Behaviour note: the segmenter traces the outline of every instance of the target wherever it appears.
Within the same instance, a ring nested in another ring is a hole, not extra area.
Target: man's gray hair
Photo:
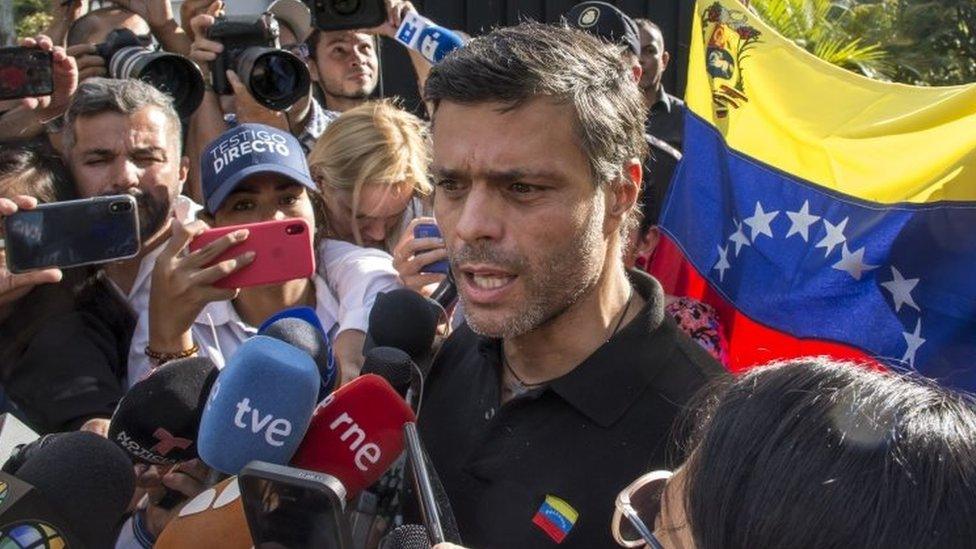
[[[575,114],[575,126],[584,152],[588,158],[595,185],[602,186],[622,178],[627,161],[633,158],[643,160],[647,153],[647,145],[643,136],[646,111],[640,90],[629,67],[622,63],[618,47],[606,44],[588,33],[566,27],[527,22],[516,26],[501,28],[475,39],[434,66],[426,82],[425,99],[437,105],[442,101],[469,104],[499,102],[513,109],[536,97],[548,97],[558,103],[572,104]]]
[[[81,84],[72,98],[66,113],[64,143],[66,149],[71,149],[76,142],[75,122],[79,117],[92,116],[107,112],[130,115],[149,107],[156,107],[166,116],[170,127],[167,131],[175,132],[178,146],[177,152],[182,150],[181,122],[170,97],[147,83],[134,79],[91,78]]]

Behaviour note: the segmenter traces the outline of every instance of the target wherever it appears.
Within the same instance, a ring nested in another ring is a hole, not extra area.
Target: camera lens
[[[244,78],[250,92],[259,103],[273,110],[284,110],[291,106],[307,93],[310,83],[310,77],[306,65],[294,55],[285,51],[271,48],[254,47],[246,49],[238,60],[236,73]]]
[[[340,15],[350,15],[356,12],[360,6],[360,0],[332,0],[332,8]]]
[[[286,228],[286,234],[291,235],[296,235],[304,233],[305,229],[304,225],[300,224],[296,224],[290,225]]]
[[[129,211],[132,209],[132,204],[127,201],[122,202],[118,202],[112,203],[110,207],[110,211],[114,213]]]
[[[204,90],[204,83],[198,69],[190,60],[179,55],[161,52],[154,52],[142,47],[132,46],[121,49],[112,56],[109,66],[112,77],[120,79],[133,78],[144,81],[172,97],[178,114],[184,118],[190,116],[202,102]]]

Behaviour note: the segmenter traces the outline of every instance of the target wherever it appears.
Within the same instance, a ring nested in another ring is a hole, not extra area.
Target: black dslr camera
[[[144,81],[173,97],[175,108],[182,119],[191,115],[202,102],[204,91],[204,82],[199,70],[193,62],[180,55],[157,51],[146,41],[128,29],[123,28],[110,31],[104,42],[95,46],[96,54],[105,59],[110,78],[121,79],[133,78]]]
[[[270,14],[220,17],[209,30],[207,38],[221,43],[225,48],[212,64],[212,85],[215,93],[229,96],[233,91],[226,77],[226,70],[233,70],[258,102],[272,110],[285,110],[309,92],[310,75],[304,62],[292,53],[280,49],[278,24]]]

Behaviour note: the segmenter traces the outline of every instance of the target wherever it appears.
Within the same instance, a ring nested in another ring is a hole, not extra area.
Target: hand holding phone
[[[38,284],[59,282],[62,277],[61,269],[45,269],[23,274],[14,274],[9,271],[6,265],[6,254],[5,245],[0,245],[0,308],[10,304],[21,298]],[[0,217],[12,215],[20,210],[30,210],[36,207],[37,201],[33,197],[25,196],[16,196],[9,198],[0,198]],[[0,225],[0,242],[4,242],[2,227]],[[4,316],[0,311],[0,319]]]
[[[7,268],[14,274],[50,267],[64,268],[108,262],[135,256],[140,249],[139,224],[135,199],[127,194],[42,204],[33,209],[21,211],[4,218]]]
[[[31,47],[14,46],[0,48],[0,100],[50,95],[54,91],[53,72],[53,56],[51,52]]]
[[[49,56],[51,73],[51,89],[47,93],[28,96],[21,100],[25,107],[34,111],[39,120],[44,121],[53,119],[65,112],[69,102],[78,87],[79,77],[79,70],[76,60],[67,54],[65,47],[55,46],[50,38],[42,34],[37,37],[24,39],[21,43],[21,47],[36,52],[41,52]]]
[[[437,285],[443,281],[444,275],[448,270],[446,248],[432,217],[421,217],[413,220],[401,236],[393,251],[393,266],[397,271],[404,286],[428,296]]]
[[[298,218],[288,219],[210,229],[197,236],[189,245],[190,252],[196,251],[226,235],[242,230],[248,231],[249,235],[247,239],[228,249],[210,261],[207,265],[213,265],[247,252],[254,253],[254,262],[214,282],[215,287],[229,289],[281,283],[289,280],[311,277],[315,270],[314,255],[311,230],[307,222]]]

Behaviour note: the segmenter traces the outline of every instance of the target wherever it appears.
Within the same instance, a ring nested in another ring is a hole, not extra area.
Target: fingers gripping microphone
[[[331,347],[327,338],[320,325],[316,326],[302,318],[294,317],[284,317],[276,320],[261,329],[259,334],[274,338],[289,344],[305,352],[312,357],[318,368],[321,381],[318,396],[319,401],[323,400],[328,394],[335,390],[338,379],[337,371]]]
[[[250,461],[259,460],[277,464],[288,464],[309,426],[321,382],[317,366],[309,355],[293,346],[273,338],[256,335],[240,346],[217,377],[203,411],[198,438],[199,455],[208,466],[228,474],[236,474]]]
[[[134,461],[148,464],[167,465],[198,458],[196,441],[204,405],[219,371],[210,359],[202,357],[191,357],[167,363],[153,370],[149,376],[135,384],[121,400],[110,423],[108,437],[126,451]]]
[[[386,381],[376,375],[366,374],[341,387],[320,404],[304,439],[292,461],[293,466],[330,474],[338,478],[346,489],[347,500],[353,498],[362,490],[376,481],[400,455],[404,446],[402,427],[407,422],[413,421],[414,415],[411,409]]]
[[[31,453],[13,477],[4,473],[0,477],[7,485],[7,493],[0,503],[0,515],[3,519],[5,535],[20,542],[35,541],[60,535],[62,544],[72,547],[110,547],[114,545],[123,516],[134,492],[135,482],[131,461],[125,453],[113,443],[98,435],[86,432],[70,432],[49,440]],[[3,547],[7,546],[8,539],[4,538]]]

